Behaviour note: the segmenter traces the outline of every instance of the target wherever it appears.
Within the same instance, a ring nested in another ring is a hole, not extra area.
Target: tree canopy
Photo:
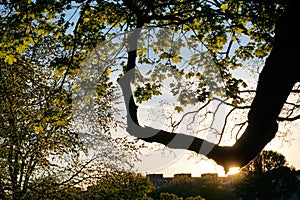
[[[294,169],[290,167],[285,158],[284,155],[274,151],[268,151],[264,150],[244,168],[240,171],[239,179],[236,183],[236,196],[243,199],[256,199],[254,198],[263,199],[286,199],[290,198],[295,193],[296,189],[296,180],[295,173]]]
[[[79,112],[80,108],[79,103],[75,104],[76,100],[75,94],[80,97],[79,92],[73,88],[76,81],[77,74],[83,62],[93,47],[77,37],[82,32],[68,14],[69,10],[76,9],[75,2],[65,1],[1,1],[0,10],[1,29],[0,38],[0,108],[0,184],[1,198],[16,199],[34,199],[41,195],[44,199],[60,190],[80,184],[88,184],[90,180],[99,177],[110,169],[131,168],[135,146],[124,138],[118,138],[123,143],[119,144],[110,135],[109,127],[113,127],[115,122],[110,114],[114,111],[111,107],[113,96],[108,90],[102,88],[109,88],[109,82],[106,77],[107,73],[103,73],[103,78],[99,82],[99,94],[93,108],[101,110],[98,114],[83,112]],[[93,121],[93,126],[88,126],[90,133],[86,134],[82,128],[82,124],[80,120]]]
[[[78,160],[92,148],[102,156],[104,165],[119,167],[119,163],[127,163],[136,148],[127,138],[112,139],[111,129],[125,126],[114,118],[114,114],[120,111],[115,107],[118,103],[121,89],[127,116],[125,125],[129,134],[146,142],[156,142],[172,148],[187,149],[211,158],[227,170],[233,166],[245,166],[274,138],[278,128],[278,122],[291,122],[299,119],[298,82],[297,66],[296,61],[299,43],[295,29],[297,23],[299,2],[295,0],[262,1],[224,0],[203,0],[139,1],[135,0],[105,1],[80,0],[76,1],[35,1],[2,1],[0,8],[1,31],[0,36],[1,84],[0,88],[1,108],[0,147],[1,171],[1,188],[15,199],[25,198],[26,191],[39,189],[38,182],[51,175],[62,177],[59,182],[63,185],[67,183],[76,184],[88,177],[82,169],[89,165],[91,160],[84,162]],[[138,114],[139,105],[160,95],[168,77],[174,79],[173,83],[168,82],[168,89],[176,101],[173,112],[165,118],[170,121],[170,129],[159,129],[141,125]],[[221,104],[229,106],[230,110],[225,116],[225,122],[222,130],[216,130],[211,126],[207,125],[218,142],[212,142],[192,134],[176,132],[176,128],[189,116],[193,119],[188,124],[200,123],[211,116],[215,122],[216,114]],[[234,76],[234,71],[252,62],[254,59],[264,62],[256,88],[249,89],[244,79]],[[245,120],[236,126],[237,130],[233,137],[237,140],[233,146],[220,145],[231,114],[238,110],[244,110],[249,113]],[[135,70],[138,66],[149,66],[149,73],[143,76]],[[117,72],[119,86],[113,82],[112,72]],[[219,102],[214,111],[207,108],[214,102]],[[115,36],[122,33],[122,40],[114,41]],[[184,49],[193,50],[189,57],[184,53]],[[198,108],[192,111],[186,109],[189,104]],[[174,121],[173,114],[181,114],[180,118]],[[295,94],[292,99],[288,99],[291,94]]]
[[[292,60],[296,56],[298,51],[294,42],[296,37],[293,25],[297,23],[297,1],[280,1],[276,2],[266,1],[191,1],[177,1],[165,3],[159,1],[150,5],[145,2],[136,3],[129,1],[125,1],[122,5],[127,7],[135,18],[130,20],[130,27],[139,28],[150,26],[168,27],[183,33],[190,33],[190,39],[202,44],[210,55],[215,67],[220,74],[225,88],[225,103],[233,107],[232,110],[249,108],[248,120],[243,123],[236,137],[236,143],[231,147],[223,146],[186,134],[172,132],[140,126],[137,113],[138,107],[132,95],[132,91],[129,85],[130,81],[134,81],[135,76],[131,70],[135,68],[139,57],[138,46],[135,40],[140,33],[140,29],[134,30],[129,38],[128,62],[124,69],[125,75],[119,82],[122,88],[127,108],[128,126],[127,132],[147,142],[157,142],[172,148],[181,148],[188,149],[197,153],[204,154],[213,159],[227,170],[232,166],[244,166],[249,162],[274,138],[278,128],[277,121],[293,121],[298,119],[299,115],[294,112],[297,101],[292,103],[286,101],[299,79],[296,72],[297,68]],[[265,58],[263,69],[260,73],[254,97],[250,106],[241,104],[245,102],[240,89],[246,86],[242,79],[237,79],[232,76],[232,70],[244,64],[243,62],[253,58]],[[190,96],[186,95],[182,98],[186,100],[192,96],[202,102],[210,103],[211,97],[207,81],[202,79],[205,73],[187,69],[179,71],[188,79],[192,76],[198,75],[196,79],[200,82],[194,90],[190,90]],[[178,65],[173,64],[182,58],[177,55],[178,51],[157,52],[160,57],[170,59],[169,66],[177,69]],[[137,97],[141,94],[148,94],[157,95],[156,86],[146,83],[148,86],[139,89],[151,91],[144,93],[138,90]],[[182,107],[175,107],[177,111],[181,111]],[[183,141],[188,141],[190,145],[186,146]],[[285,104],[291,107],[283,109]],[[175,46],[177,51],[181,47]],[[182,96],[177,95],[179,101]],[[222,139],[223,130],[220,134]]]

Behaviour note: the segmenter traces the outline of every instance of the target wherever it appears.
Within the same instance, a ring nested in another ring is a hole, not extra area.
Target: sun
[[[231,167],[228,172],[227,175],[232,175],[236,174],[240,172],[240,167]]]

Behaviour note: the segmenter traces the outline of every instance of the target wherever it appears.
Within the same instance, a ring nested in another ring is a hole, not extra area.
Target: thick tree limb
[[[299,45],[291,46],[297,41],[297,34],[293,26],[297,24],[297,10],[299,2],[290,0],[285,13],[276,25],[275,43],[270,55],[267,59],[264,67],[259,77],[256,94],[251,106],[248,116],[248,126],[243,134],[232,147],[219,146],[199,138],[183,134],[176,134],[147,127],[141,127],[138,122],[137,111],[138,108],[135,103],[132,94],[130,82],[134,80],[134,71],[136,55],[136,51],[130,51],[126,74],[119,82],[122,89],[127,111],[127,131],[132,135],[147,142],[157,142],[165,145],[171,148],[187,149],[205,155],[224,167],[225,171],[234,166],[245,166],[274,138],[278,129],[277,120],[283,106],[295,83],[299,81],[300,77],[297,73],[297,66],[293,63],[297,56]],[[131,46],[133,50],[137,46]]]

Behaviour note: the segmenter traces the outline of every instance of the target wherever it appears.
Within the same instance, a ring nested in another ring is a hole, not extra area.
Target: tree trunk
[[[284,104],[290,93],[295,83],[300,80],[300,75],[297,70],[299,67],[296,60],[299,52],[299,36],[295,28],[296,24],[298,24],[297,12],[299,8],[299,1],[289,1],[285,12],[276,25],[274,46],[259,77],[258,83],[256,91],[256,95],[252,103],[248,116],[248,126],[244,133],[234,146],[230,147],[217,147],[207,155],[228,169],[231,165],[244,166],[256,156],[275,136],[278,129],[278,125],[276,121]],[[228,152],[225,157],[224,154],[225,152]]]

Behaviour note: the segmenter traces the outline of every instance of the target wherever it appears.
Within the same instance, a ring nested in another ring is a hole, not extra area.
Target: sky
[[[170,177],[178,173],[190,173],[194,176],[199,176],[204,173],[217,173],[221,176],[225,176],[224,170],[213,161],[208,159],[204,156],[196,155],[191,156],[191,152],[184,150],[171,150],[162,145],[156,145],[154,150],[142,150],[140,158],[141,162],[136,163],[137,171],[148,174],[153,173],[163,173],[165,176]],[[162,95],[152,99],[139,105],[139,121],[142,126],[146,125],[154,128],[163,129],[167,120],[163,117],[162,113],[167,113],[172,107],[172,103],[170,104],[174,99],[170,93],[169,89],[165,85],[162,88]],[[300,128],[295,122],[290,129],[285,130],[286,127],[280,127],[280,131],[274,139],[265,148],[265,150],[273,150],[283,154],[286,158],[290,165],[295,167],[296,169],[300,169],[300,154],[298,154],[300,147],[300,135],[298,135]],[[254,66],[247,67],[236,70],[233,75],[244,80],[249,87],[246,89],[255,89],[258,77],[258,73],[252,73],[256,70]],[[188,128],[184,125],[178,128],[180,133],[186,133]],[[217,118],[216,122],[220,122],[224,120],[225,115],[221,113]],[[197,122],[192,125],[194,129],[201,129],[202,124]],[[235,142],[231,139],[221,145],[231,146]],[[149,69],[149,66],[138,66],[138,68],[143,75],[144,72],[143,67]],[[246,118],[248,112],[244,112],[240,116],[236,116],[236,118]],[[288,132],[290,133],[283,138],[281,132]],[[230,133],[226,132],[228,138]],[[163,102],[169,102],[166,104]]]
[[[204,173],[217,173],[221,176],[225,176],[223,168],[219,166],[213,161],[208,159],[202,155],[191,154],[191,152],[184,150],[175,150],[169,149],[161,145],[155,145],[155,150],[142,150],[140,156],[141,161],[135,164],[137,171],[147,174],[156,173],[162,173],[167,177],[171,177],[175,174],[180,173],[191,173],[194,177],[199,176]],[[277,137],[272,140],[265,148],[267,150],[273,150],[283,154],[287,159],[288,162],[297,169],[300,169],[300,154],[298,154],[300,147],[300,134],[298,135],[300,128],[295,122],[294,125],[290,130],[290,135],[283,137],[279,133]],[[162,99],[155,99],[140,106],[139,110],[146,110],[146,114],[141,112],[139,119],[140,124],[145,124],[148,126],[156,128],[163,129],[166,119],[161,117],[159,114],[166,112],[171,108],[170,104],[164,105],[158,102],[166,101],[170,103],[171,93],[166,88]],[[249,73],[249,69],[241,69],[236,71],[234,75],[247,81],[255,87],[255,83],[257,79],[257,76],[253,76],[253,73]],[[187,127],[183,124],[179,128],[179,132],[184,133],[187,131]],[[225,115],[223,114],[217,116],[216,122],[224,120]],[[202,124],[197,122],[192,125],[194,129],[201,128]],[[233,145],[232,141],[222,144],[228,146]],[[241,116],[237,116],[237,118],[242,117],[246,118],[247,114],[246,112]],[[183,52],[184,58],[189,56]],[[150,125],[146,118],[150,118]],[[124,135],[128,134],[123,129]],[[142,68],[138,69],[143,72]]]
[[[218,165],[213,161],[202,155],[197,155],[185,150],[178,150],[170,149],[161,145],[159,150],[152,151],[148,151],[141,156],[141,162],[136,164],[138,171],[146,174],[161,173],[166,177],[171,177],[175,174],[180,173],[191,173],[195,177],[199,176],[204,173],[217,173],[221,176],[226,176],[226,175],[222,167]],[[263,150],[271,150],[279,152],[285,156],[290,166],[300,169],[300,148],[300,123],[293,122],[291,126],[284,126],[280,124],[278,132],[275,137]],[[257,76],[253,76],[253,73],[246,69],[241,69],[235,73],[235,76],[243,78],[247,83],[255,85]],[[147,104],[146,110],[153,109],[153,110],[158,109],[156,105]],[[223,116],[221,115],[218,120],[222,121]],[[139,120],[143,121],[143,118],[141,114]],[[158,123],[163,122],[160,118]],[[154,122],[152,125],[157,126]],[[286,136],[282,134],[286,132]],[[228,143],[228,146],[233,145]],[[160,109],[163,110],[162,106]]]
[[[160,151],[152,152],[141,157],[142,161],[137,164],[138,171],[147,174],[153,174],[162,173],[166,177],[171,177],[175,174],[180,173],[191,173],[193,177],[197,177],[204,173],[217,173],[221,176],[226,176],[222,167],[218,165],[216,165],[214,161],[208,159],[203,156],[197,155],[193,155],[193,157],[190,157],[190,152],[185,150],[181,152],[177,150],[177,157],[167,151],[164,154],[162,150]],[[293,133],[288,137],[288,141],[284,141],[279,137],[275,137],[265,148],[265,150],[271,150],[276,151],[284,155],[290,165],[295,167],[296,169],[300,169],[300,139],[299,134],[300,128],[293,128]]]
[[[147,174],[152,174],[161,173],[167,177],[171,177],[175,174],[180,173],[191,173],[195,177],[199,176],[204,173],[217,173],[221,176],[226,176],[226,175],[222,167],[218,165],[212,160],[202,155],[198,155],[187,150],[174,149],[170,149],[162,145],[156,144],[155,150],[142,150],[140,157],[141,161],[136,164],[137,170],[140,172]],[[271,150],[279,152],[285,156],[290,166],[300,169],[300,154],[297,152],[300,152],[300,124],[294,123],[290,128],[286,136],[283,136],[281,132],[286,128],[283,126],[279,127],[280,132],[278,132],[276,136],[263,150]],[[157,125],[153,124],[151,125],[155,127]],[[162,120],[157,120],[160,122]],[[155,106],[152,107],[155,109]]]

